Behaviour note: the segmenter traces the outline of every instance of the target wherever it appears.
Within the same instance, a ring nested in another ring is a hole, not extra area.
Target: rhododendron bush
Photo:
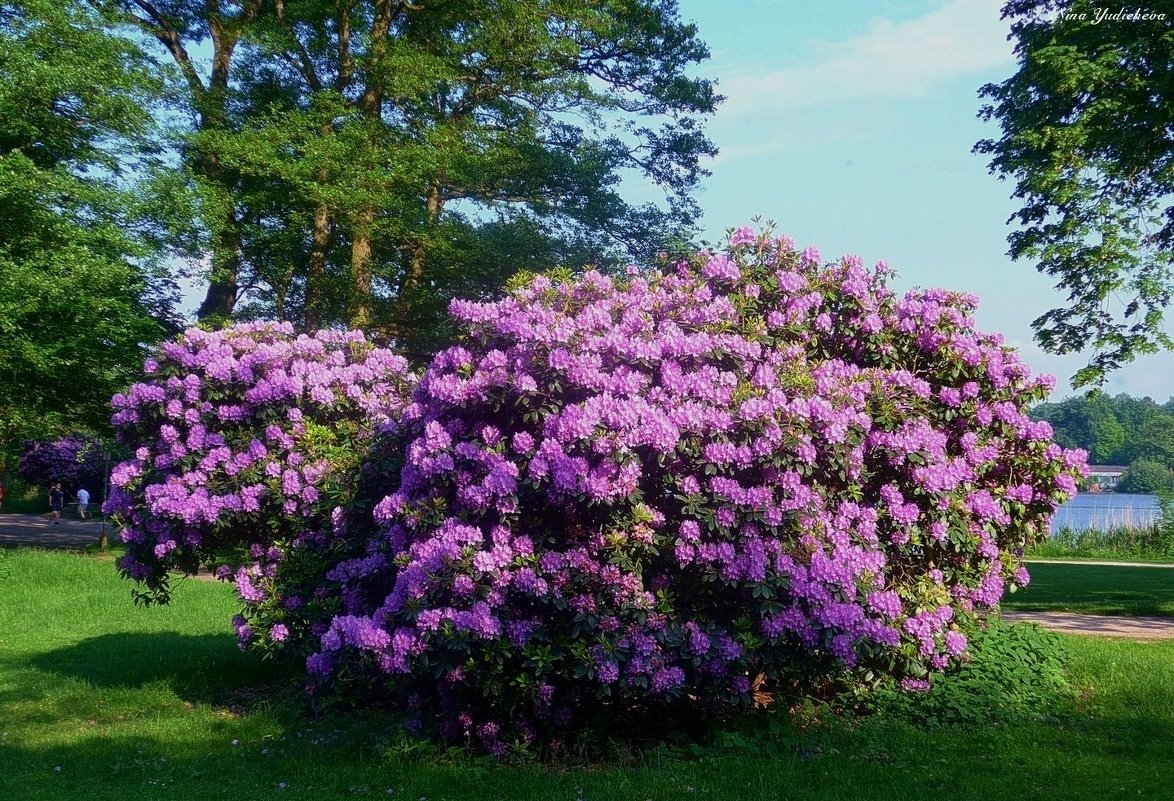
[[[72,493],[81,488],[87,488],[97,499],[103,489],[104,473],[109,447],[99,439],[84,433],[73,433],[55,440],[33,440],[24,442],[17,469],[20,478],[32,485],[46,488],[53,483],[61,482],[68,493]]]
[[[401,462],[370,515],[354,507],[318,517],[318,531],[303,537],[323,554],[313,595],[334,600],[328,614],[299,617],[312,685],[319,691],[363,690],[403,699],[450,738],[468,738],[492,752],[550,736],[590,714],[677,703],[703,709],[748,706],[767,694],[847,670],[887,677],[913,688],[965,657],[968,630],[1000,601],[1006,586],[1026,583],[1022,547],[1045,535],[1054,508],[1074,491],[1084,456],[1053,445],[1049,426],[1029,420],[1025,410],[1049,391],[996,336],[974,331],[972,297],[936,289],[897,296],[885,287],[885,265],[868,269],[854,256],[826,266],[812,247],[799,252],[789,240],[739,229],[726,250],[620,278],[590,272],[575,280],[532,279],[497,302],[451,304],[462,340],[436,356],[404,406],[405,367],[363,390],[357,406],[378,416],[378,451]],[[266,397],[276,435],[245,443],[222,414],[199,410],[198,443],[160,431],[159,416],[186,420],[201,385],[180,345],[174,348],[175,373],[147,384],[172,392],[123,399],[123,422],[151,442],[120,480],[130,514],[128,574],[148,580],[216,539],[216,514],[190,499],[230,495],[251,521],[299,514],[319,479],[289,461],[301,453],[308,398],[301,390]],[[268,626],[290,601],[278,574],[263,616]],[[262,377],[221,371],[243,389]],[[228,460],[237,460],[247,481],[228,474]],[[281,453],[253,458],[254,446]],[[143,482],[147,470],[167,481]]]
[[[119,561],[120,570],[146,587],[138,596],[144,601],[166,601],[170,594],[170,573],[194,574],[203,563],[244,549],[244,562],[229,574],[222,565],[220,576],[233,579],[250,616],[262,609],[278,641],[285,640],[289,627],[281,618],[302,606],[291,587],[300,581],[317,579],[315,566],[342,543],[322,539],[334,509],[355,504],[360,463],[374,432],[393,424],[415,380],[402,356],[371,345],[359,332],[295,336],[289,324],[245,324],[215,333],[191,328],[176,342],[165,343],[146,365],[146,379],[113,399],[113,422],[123,443],[134,450],[134,457],[113,470],[111,498],[104,508],[120,517],[127,552]],[[243,640],[252,639],[252,630],[241,617],[236,623]]]

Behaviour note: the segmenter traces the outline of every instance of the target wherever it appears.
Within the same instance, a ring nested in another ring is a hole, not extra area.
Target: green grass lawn
[[[1006,597],[1003,604],[1006,608],[1024,611],[1055,611],[1110,615],[1153,616],[1174,616],[1174,569],[1113,566],[1034,563],[1028,566],[1032,579],[1028,587]]]
[[[1174,784],[1174,644],[1069,639],[1071,678],[1082,691],[1075,711],[996,727],[915,727],[899,718],[880,716],[853,723],[829,721],[798,734],[779,717],[765,717],[701,749],[652,751],[589,767],[501,767],[485,761],[390,755],[385,745],[396,733],[393,723],[364,715],[311,718],[294,704],[258,701],[273,678],[269,666],[237,651],[227,622],[235,607],[228,586],[191,582],[180,587],[170,608],[135,609],[106,558],[15,550],[5,560],[8,577],[0,580],[0,799],[134,801],[388,798],[433,801],[487,799],[882,799],[1167,799]]]

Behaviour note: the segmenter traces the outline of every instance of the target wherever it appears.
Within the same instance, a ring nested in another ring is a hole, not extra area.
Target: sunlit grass
[[[1042,612],[1048,611],[1111,615],[1152,616],[1174,616],[1174,568],[1152,568],[1111,565],[1091,565],[1034,563],[1028,566],[1032,579],[1029,586],[1005,598],[1004,606],[1011,609]]]

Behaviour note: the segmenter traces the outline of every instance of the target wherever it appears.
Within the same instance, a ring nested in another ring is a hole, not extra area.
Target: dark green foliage
[[[442,314],[450,298],[492,294],[516,270],[651,260],[658,243],[692,234],[698,211],[693,195],[705,172],[700,160],[717,152],[700,128],[719,100],[710,81],[689,74],[709,54],[693,26],[680,22],[674,0],[621,0],[590,4],[574,0],[458,0],[424,4],[379,0],[342,4],[330,2],[185,4],[156,0],[113,2],[126,21],[152,36],[184,75],[180,93],[194,121],[182,144],[184,182],[168,179],[169,207],[189,210],[168,219],[175,246],[187,255],[211,252],[210,286],[200,319],[282,317],[310,330],[341,323],[394,339],[404,350],[424,354],[446,338]],[[622,176],[638,176],[660,192],[660,204],[633,204],[619,191]],[[211,48],[213,69],[205,75],[190,59],[197,47]]]
[[[930,689],[922,692],[904,692],[893,689],[876,690],[865,704],[878,714],[903,717],[919,725],[945,725],[962,724],[974,726],[1004,725],[1019,720],[1070,714],[1074,692],[1065,674],[1066,650],[1060,637],[1035,625],[1007,625],[991,619],[986,630],[972,636],[969,661],[955,672],[934,681]]]
[[[1147,421],[1140,432],[1137,454],[1139,458],[1157,462],[1168,467],[1174,467],[1174,415],[1164,415]]]
[[[167,286],[158,284],[143,260],[150,254],[136,232],[123,172],[149,151],[149,108],[156,86],[151,67],[132,41],[113,35],[98,16],[76,3],[22,0],[0,9],[0,343],[0,453],[11,452],[20,439],[52,435],[73,427],[102,430],[108,427],[108,400],[140,365],[146,347],[166,333]]]
[[[1047,421],[1052,425],[1056,442],[1067,448],[1080,448],[1089,452],[1089,463],[1128,465],[1141,458],[1174,469],[1174,404],[1160,406],[1149,398],[1137,398],[1122,394],[1112,397],[1098,393],[1070,397],[1062,402],[1038,404],[1030,413],[1034,419]]]
[[[1118,487],[1118,491],[1129,493],[1154,493],[1174,487],[1174,472],[1163,463],[1147,459],[1139,459],[1130,464]]]
[[[980,94],[989,101],[980,116],[1001,123],[1001,139],[980,141],[974,150],[991,157],[990,171],[1015,182],[1014,196],[1022,205],[1011,219],[1019,226],[1009,237],[1011,257],[1033,262],[1038,270],[1054,278],[1067,302],[1034,320],[1036,338],[1047,351],[1059,354],[1095,350],[1090,363],[1073,377],[1073,386],[1104,383],[1106,374],[1140,355],[1172,346],[1162,319],[1174,289],[1171,268],[1174,234],[1174,88],[1174,2],[1150,2],[1140,9],[1163,19],[1107,20],[1101,15],[1119,8],[1090,0],[1012,0],[1003,7],[1003,17],[1009,20],[1019,62],[1018,72],[1002,83],[985,85]]]

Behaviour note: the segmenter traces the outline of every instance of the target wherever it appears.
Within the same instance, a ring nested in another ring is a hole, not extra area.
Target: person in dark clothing
[[[51,485],[49,496],[49,500],[53,524],[60,524],[60,515],[63,508],[64,500],[64,494],[59,483]]]

